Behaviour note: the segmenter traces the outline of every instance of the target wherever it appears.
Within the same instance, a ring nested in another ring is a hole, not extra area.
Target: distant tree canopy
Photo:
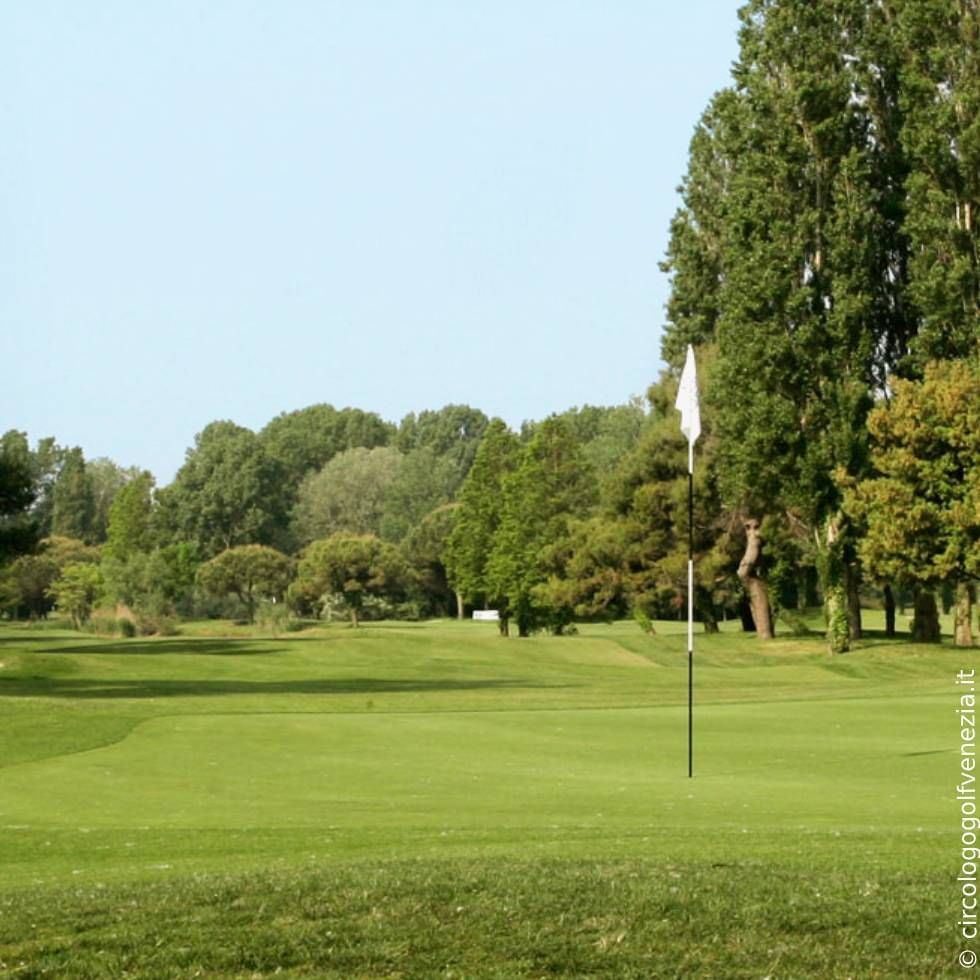
[[[380,533],[385,511],[386,493],[401,469],[404,458],[398,450],[386,446],[372,449],[352,448],[336,455],[320,470],[306,477],[300,487],[297,502],[293,512],[293,529],[296,540],[302,544],[342,531],[376,535]]]
[[[228,421],[211,422],[197,437],[174,481],[158,493],[161,523],[165,533],[175,540],[194,544],[202,556],[209,557],[229,548],[248,543],[272,543],[283,520],[280,490],[281,469],[267,453],[258,437],[252,431]]]

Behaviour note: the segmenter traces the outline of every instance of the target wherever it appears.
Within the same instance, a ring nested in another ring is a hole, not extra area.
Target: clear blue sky
[[[616,404],[643,392],[656,375],[667,283],[659,268],[693,127],[712,92],[725,85],[736,50],[737,0],[614,0],[287,0],[283,2],[32,0],[0,7],[0,426],[83,446],[86,455],[150,468],[164,484],[172,478],[196,432],[219,417],[258,429],[278,413],[322,401],[370,409],[395,422],[407,412],[463,401],[515,424],[578,404]]]

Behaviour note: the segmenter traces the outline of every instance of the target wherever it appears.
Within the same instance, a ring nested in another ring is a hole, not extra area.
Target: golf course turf
[[[442,622],[320,626],[271,638],[231,624],[189,623],[176,638],[105,639],[46,625],[0,625],[0,977],[516,976],[892,977],[958,976],[960,951],[957,670],[976,666],[976,652],[870,636],[850,654],[832,659],[818,635],[762,642],[732,630],[696,638],[695,779],[687,779],[685,626],[661,623],[650,637],[631,623],[582,626],[576,636],[501,640],[494,624]]]

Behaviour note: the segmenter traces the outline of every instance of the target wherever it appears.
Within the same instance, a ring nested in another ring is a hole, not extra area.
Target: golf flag
[[[695,361],[693,347],[688,345],[686,359],[679,385],[675,406],[681,413],[681,430],[689,442],[688,495],[688,688],[688,778],[693,777],[693,633],[694,599],[693,530],[693,447],[701,432],[700,416]]]
[[[701,428],[695,361],[693,347],[688,344],[686,359],[681,377],[675,406],[681,413],[681,430],[688,440],[690,445],[690,462],[693,463],[693,445],[700,436]]]

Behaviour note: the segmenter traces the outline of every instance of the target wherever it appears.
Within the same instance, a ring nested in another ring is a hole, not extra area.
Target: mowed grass
[[[831,659],[817,637],[763,643],[735,632],[696,637],[695,779],[687,780],[685,627],[663,623],[653,638],[629,624],[583,627],[579,636],[501,640],[492,624],[442,623],[323,627],[271,639],[217,624],[191,624],[179,638],[105,640],[57,629],[0,627],[0,976],[664,976],[931,976],[957,973],[958,761],[955,672],[975,665],[976,653],[872,637],[851,654]]]

